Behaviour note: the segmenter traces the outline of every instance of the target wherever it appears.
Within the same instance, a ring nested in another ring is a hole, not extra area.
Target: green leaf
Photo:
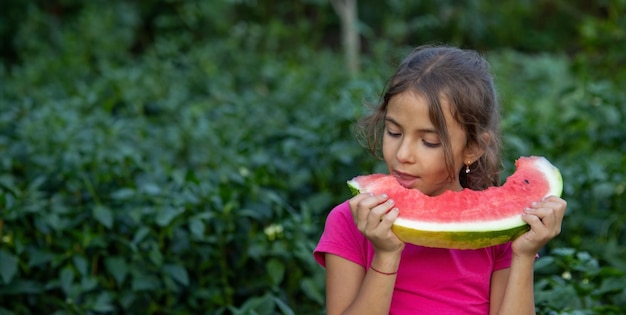
[[[137,230],[133,237],[132,243],[135,244],[137,244],[143,241],[144,238],[149,234],[150,234],[150,230],[148,227],[144,226],[143,226]]]
[[[83,276],[87,275],[89,271],[88,268],[88,264],[86,259],[82,256],[78,255],[74,255],[72,258],[74,265],[81,275]]]
[[[295,315],[294,311],[289,307],[289,305],[282,300],[277,297],[275,297],[274,300],[279,309],[282,311],[282,314],[287,315]]]
[[[44,293],[44,289],[43,285],[35,281],[27,280],[23,280],[17,277],[11,284],[10,286],[0,286],[0,295],[12,295],[33,294],[35,295]]]
[[[12,312],[7,309],[4,308],[0,306],[0,315],[13,315],[16,314]]]
[[[159,226],[164,227],[170,224],[171,221],[179,215],[184,212],[184,209],[177,209],[170,207],[165,207],[159,211],[156,218],[156,222]]]
[[[92,290],[95,289],[98,285],[98,281],[96,277],[89,275],[85,276],[80,279],[80,287],[84,293]]]
[[[74,280],[74,276],[75,276],[73,269],[71,267],[67,266],[61,270],[60,275],[59,282],[60,280],[60,285],[66,296],[71,296],[72,289],[72,285]]]
[[[152,248],[148,254],[148,256],[153,263],[157,266],[161,266],[163,263],[163,256],[159,248],[156,245],[152,247]]]
[[[35,248],[31,250],[30,249],[28,257],[29,255],[28,267],[33,267],[45,264],[52,260],[54,257],[53,253],[51,253],[47,251]]]
[[[198,238],[202,238],[204,237],[205,229],[205,225],[201,220],[197,219],[190,219],[189,222],[189,228],[193,237]]]
[[[270,278],[271,282],[274,286],[278,286],[282,282],[285,272],[285,266],[283,262],[277,259],[273,258],[266,263],[266,270]]]
[[[9,284],[16,274],[18,269],[18,261],[17,257],[8,252],[4,250],[0,249],[0,276],[5,284]]]
[[[608,294],[615,293],[624,292],[624,288],[626,287],[626,277],[622,276],[623,277],[615,277],[605,278],[602,282],[600,286],[593,293],[600,296],[604,296]]]
[[[534,268],[537,273],[543,274],[547,274],[554,273],[558,271],[558,266],[559,265],[555,264],[555,260],[554,257],[550,256],[545,256],[538,258],[535,263]]]
[[[181,284],[185,286],[189,286],[189,279],[187,271],[184,267],[180,265],[167,264],[163,266],[164,272]]]
[[[161,188],[157,185],[153,183],[146,183],[140,186],[141,190],[141,191],[149,195],[151,195],[155,196],[160,194],[161,192]]]
[[[246,300],[240,308],[231,308],[234,314],[248,315],[249,314],[257,314],[261,315],[266,314],[274,314],[275,308],[275,304],[273,296],[269,294],[258,297],[253,297]]]
[[[300,286],[301,291],[305,293],[307,296],[313,300],[318,302],[318,304],[322,304],[325,299],[323,292],[322,293],[323,288],[322,288],[311,278],[307,278],[302,280]]]
[[[108,208],[104,206],[100,205],[96,205],[93,209],[93,215],[97,221],[109,229],[112,228],[113,224],[113,216],[112,211]]]
[[[116,191],[115,191],[111,194],[111,198],[118,200],[126,200],[130,199],[135,196],[136,193],[134,189],[130,188],[122,188]]]
[[[156,290],[160,287],[158,278],[152,275],[141,274],[133,277],[131,285],[133,291],[151,291]]]
[[[111,294],[108,292],[101,292],[97,297],[94,303],[91,307],[92,310],[98,312],[110,312],[114,310],[115,308],[113,304],[113,300]]]
[[[113,277],[118,285],[118,287],[122,285],[128,273],[128,265],[125,259],[121,257],[107,257],[104,262],[106,267],[108,271]]]

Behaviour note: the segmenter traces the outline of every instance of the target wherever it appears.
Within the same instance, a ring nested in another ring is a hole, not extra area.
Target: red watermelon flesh
[[[385,193],[393,199],[396,207],[400,210],[399,216],[392,228],[398,237],[406,242],[422,246],[465,249],[480,248],[504,243],[512,240],[527,231],[529,227],[521,218],[524,209],[532,203],[550,195],[560,196],[562,189],[562,180],[559,170],[543,157],[531,156],[533,157],[520,157],[516,162],[516,170],[505,182],[502,186],[492,187],[482,191],[475,191],[468,189],[456,192],[448,191],[433,197],[425,195],[418,190],[404,188],[392,175],[376,174],[355,177],[347,183],[356,192],[367,192],[377,194]]]

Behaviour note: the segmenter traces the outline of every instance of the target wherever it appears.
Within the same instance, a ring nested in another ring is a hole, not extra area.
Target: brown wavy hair
[[[499,105],[489,65],[485,58],[475,51],[440,45],[441,46],[421,46],[414,49],[398,66],[395,73],[389,80],[378,103],[373,106],[373,111],[358,122],[355,129],[357,138],[376,158],[382,158],[382,139],[384,131],[384,121],[389,101],[394,96],[409,90],[414,92],[425,98],[429,104],[429,113],[430,119],[437,131],[443,145],[445,159],[450,179],[458,177],[462,186],[476,190],[483,190],[490,186],[499,185],[500,157],[500,118]],[[465,166],[461,169],[455,169],[449,137],[441,103],[442,99],[448,100],[454,117],[463,128],[467,136],[468,145],[476,145],[485,151],[479,159],[470,165],[471,172],[466,175]]]

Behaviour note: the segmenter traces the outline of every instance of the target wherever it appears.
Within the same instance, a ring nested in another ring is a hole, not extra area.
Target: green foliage
[[[626,282],[626,272],[613,267],[601,266],[597,260],[586,251],[578,251],[572,248],[560,248],[555,250],[548,256],[539,259],[536,264],[536,274],[539,279],[535,283],[535,294],[539,314],[623,314],[626,301],[626,292],[623,287]]]
[[[626,234],[621,227],[626,224],[626,216],[619,210],[626,201],[625,187],[626,145],[622,140],[626,133],[622,123],[626,113],[626,93],[615,83],[601,79],[591,81],[581,80],[573,73],[571,63],[564,55],[530,55],[506,51],[488,56],[495,72],[503,108],[503,122],[505,149],[505,162],[509,172],[513,170],[512,162],[519,155],[545,155],[560,168],[564,179],[564,199],[569,202],[561,236],[548,244],[549,256],[538,260],[536,290],[540,314],[622,314],[626,309],[626,263],[622,260],[626,255]]]
[[[280,58],[256,53],[267,45],[258,26],[241,26],[227,40],[194,43],[159,37],[140,58],[126,54],[133,42],[122,26],[134,27],[138,15],[126,3],[103,10],[98,6],[84,8],[79,16],[59,28],[47,30],[38,13],[22,27],[22,32],[53,32],[63,45],[38,40],[41,36],[23,36],[18,46],[22,57],[30,61],[3,73],[2,132],[2,229],[0,276],[0,303],[3,311],[16,314],[39,313],[102,313],[183,314],[192,313],[273,314],[316,313],[323,309],[323,272],[311,256],[328,208],[343,197],[330,192],[346,190],[340,178],[347,178],[362,168],[352,162],[368,159],[350,138],[350,126],[362,106],[353,100],[372,93],[373,84],[357,83],[346,86],[344,73],[316,67],[312,60],[340,70],[342,61],[333,54],[306,50]]]
[[[617,314],[626,311],[625,216],[620,209],[625,201],[626,131],[621,124],[626,114],[626,96],[620,84],[626,73],[601,66],[622,60],[621,43],[612,50],[608,42],[623,40],[623,19],[618,19],[623,2],[611,1],[593,6],[583,17],[583,26],[563,23],[583,8],[560,12],[554,22],[532,32],[543,36],[511,39],[516,30],[542,17],[547,5],[533,6],[531,2],[507,1],[496,7],[482,1],[405,3],[394,1],[361,4],[362,28],[370,54],[364,58],[364,72],[359,79],[349,80],[341,59],[332,49],[338,21],[325,1],[297,1],[277,8],[267,1],[70,1],[8,1],[0,23],[3,51],[0,72],[0,184],[0,314],[194,314],[320,314],[324,307],[324,274],[311,255],[330,207],[350,196],[345,179],[381,168],[352,138],[350,126],[363,112],[362,102],[376,99],[393,62],[405,52],[404,44],[436,40],[482,47],[511,47],[524,50],[547,49],[557,52],[532,54],[505,49],[491,49],[488,58],[492,62],[503,104],[506,172],[519,155],[546,155],[563,173],[568,211],[561,236],[548,246],[537,263],[536,291],[539,314]],[[559,41],[581,49],[572,56],[558,51]],[[503,21],[497,12],[516,12],[517,19]],[[568,37],[571,30],[580,30],[582,37]],[[596,58],[602,46],[608,59]]]

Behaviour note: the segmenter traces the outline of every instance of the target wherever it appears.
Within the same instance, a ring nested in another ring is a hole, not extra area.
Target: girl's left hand
[[[530,207],[526,209],[522,219],[530,225],[530,230],[516,239],[512,244],[514,254],[529,255],[535,256],[542,247],[549,241],[560,234],[562,222],[567,204],[565,200],[555,196],[549,196],[541,201],[533,203]]]

